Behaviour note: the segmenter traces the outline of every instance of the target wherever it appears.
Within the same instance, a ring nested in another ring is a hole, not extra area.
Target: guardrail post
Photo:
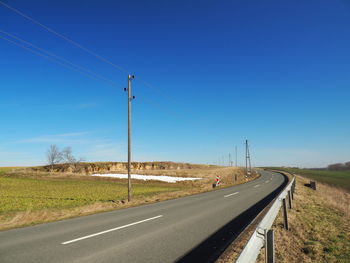
[[[283,205],[283,209],[284,221],[284,228],[287,230],[289,230],[288,219],[288,213],[286,204],[286,200],[285,197],[282,201]]]
[[[274,241],[274,233],[272,229],[271,229],[267,231],[265,229],[265,263],[275,263],[275,258]]]
[[[289,209],[292,209],[292,204],[291,191],[288,191],[288,199],[289,203],[288,201],[289,205]]]

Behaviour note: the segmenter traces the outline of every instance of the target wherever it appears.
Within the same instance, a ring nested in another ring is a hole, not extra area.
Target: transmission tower
[[[250,157],[249,144],[247,139],[245,145],[246,143],[246,174],[247,176],[251,175],[251,159]]]

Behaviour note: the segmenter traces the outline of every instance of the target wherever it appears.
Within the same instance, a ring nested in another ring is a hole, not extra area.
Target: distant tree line
[[[339,171],[346,170],[350,170],[350,162],[345,162],[347,163],[339,163],[328,165],[328,170]]]
[[[80,163],[84,161],[84,159],[82,158],[77,158],[73,156],[71,147],[65,147],[61,152],[59,149],[57,145],[50,145],[49,149],[47,151],[47,157],[48,163],[51,167],[51,170],[53,170],[55,164],[66,164],[72,167],[74,169],[72,170],[77,170]]]

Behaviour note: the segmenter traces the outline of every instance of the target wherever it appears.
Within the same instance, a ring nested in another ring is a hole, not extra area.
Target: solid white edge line
[[[229,194],[224,196],[224,198],[238,194],[240,192],[234,192],[236,193]]]
[[[63,245],[69,244],[75,242],[89,238],[104,234],[110,232],[114,231],[128,227],[145,222],[156,219],[162,217],[163,217],[163,215],[159,215],[154,217],[146,219],[132,223],[122,226],[107,230],[93,234],[86,236],[71,240],[60,243]]]
[[[259,184],[257,185],[255,185],[254,188],[256,188],[260,186]]]

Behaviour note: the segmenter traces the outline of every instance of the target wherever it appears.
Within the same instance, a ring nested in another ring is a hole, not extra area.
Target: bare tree
[[[65,147],[62,152],[62,154],[63,162],[67,164],[71,165],[75,172],[78,170],[78,167],[80,163],[84,161],[83,157],[78,159],[73,156],[71,147]]]
[[[48,162],[51,167],[51,171],[53,170],[53,166],[56,164],[60,163],[62,160],[62,155],[57,146],[55,145],[50,145],[50,146],[47,152],[47,158]]]

